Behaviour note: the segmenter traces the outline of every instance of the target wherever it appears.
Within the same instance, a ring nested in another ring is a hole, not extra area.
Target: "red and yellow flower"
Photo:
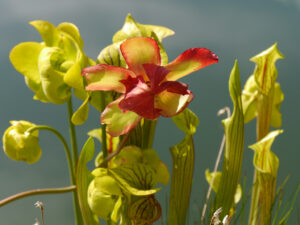
[[[193,99],[193,95],[186,84],[176,81],[178,79],[204,67],[218,62],[218,57],[211,51],[205,48],[192,48],[185,51],[174,60],[165,66],[161,66],[161,58],[158,45],[154,39],[142,37],[136,37],[127,40],[122,43],[120,47],[121,52],[128,66],[128,69],[124,68],[101,64],[86,68],[82,70],[82,74],[86,79],[88,84],[85,90],[92,91],[115,91],[122,94],[119,98],[107,105],[101,116],[101,122],[107,125],[107,131],[113,136],[118,136],[126,133],[137,125],[142,118],[154,120],[160,116],[171,117],[183,111]]]

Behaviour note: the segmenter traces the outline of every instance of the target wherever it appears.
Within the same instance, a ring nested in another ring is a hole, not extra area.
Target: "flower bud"
[[[5,132],[3,136],[3,148],[6,155],[10,158],[14,160],[20,161],[24,161],[30,164],[34,163],[38,161],[41,155],[41,149],[38,143],[39,142],[38,135],[38,130],[31,133],[25,132],[30,128],[36,126],[36,125],[27,121],[21,121],[10,121],[11,125]]]
[[[88,188],[88,203],[91,209],[95,214],[101,218],[106,219],[108,219],[110,214],[111,214],[114,209],[116,203],[119,195],[123,195],[122,194],[121,190],[115,179],[110,176],[101,173],[100,177],[95,177],[93,181],[90,184]]]

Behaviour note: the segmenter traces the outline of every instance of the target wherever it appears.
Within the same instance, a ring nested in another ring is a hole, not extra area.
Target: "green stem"
[[[257,141],[261,140],[263,138],[269,133],[270,129],[271,122],[272,110],[274,95],[274,86],[270,91],[268,95],[259,94],[257,101],[257,120],[256,129]],[[258,184],[257,173],[256,169],[254,169],[253,182],[250,210],[248,224],[250,225],[254,225],[259,224],[259,217],[260,209],[259,202],[260,188]]]
[[[143,133],[142,142],[142,149],[152,148],[154,138],[155,130],[157,122],[157,120],[148,120],[144,119],[143,130],[142,128]]]
[[[31,190],[19,193],[9,197],[0,201],[0,207],[1,207],[9,203],[22,198],[29,196],[37,195],[42,194],[56,194],[74,191],[76,190],[76,186],[72,185],[72,186],[61,188],[51,188],[39,189]]]
[[[78,149],[77,145],[76,132],[74,124],[72,122],[73,109],[72,102],[72,98],[71,96],[67,103],[68,112],[69,130],[71,143],[73,160],[73,167],[75,172],[76,170],[76,168],[78,160]],[[76,224],[79,225],[83,224],[83,221],[80,208],[79,205],[78,197],[76,192],[73,192],[74,209],[75,213],[76,220]],[[73,184],[77,184],[75,180]]]
[[[70,98],[67,105],[68,105],[68,112],[69,128],[71,143],[72,151],[73,161],[73,165],[75,166],[77,165],[78,157],[78,152],[77,143],[75,127],[71,120],[73,113],[72,98]]]
[[[55,129],[49,126],[43,125],[39,125],[28,129],[26,132],[32,133],[33,132],[36,130],[46,130],[51,132],[57,136],[59,138],[63,145],[65,150],[67,161],[68,159],[68,164],[70,175],[71,180],[72,184],[75,184],[75,172],[71,156],[70,150],[65,139],[64,138],[61,134],[60,132],[59,132]]]
[[[107,145],[106,124],[104,124],[101,126],[102,134],[102,147],[103,157],[104,159],[107,158],[108,154]],[[105,108],[105,95],[104,97],[105,93],[103,92],[101,92],[100,95],[100,103],[101,111],[103,112]],[[107,163],[106,164],[105,162],[104,167],[107,167]]]

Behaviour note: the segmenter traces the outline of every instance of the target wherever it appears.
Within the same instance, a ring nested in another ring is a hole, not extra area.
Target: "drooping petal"
[[[161,59],[158,45],[157,44],[154,39],[150,38],[139,37],[135,37],[127,40],[121,44],[120,48],[123,56],[130,70],[132,70],[137,75],[143,75],[146,81],[148,79],[147,78],[144,71],[143,64],[153,64],[160,65],[161,61]]]
[[[123,109],[124,110],[130,110],[147,119],[153,120],[158,118],[160,114],[159,115],[160,110],[156,109],[154,106],[154,94],[151,89],[146,83],[139,81],[135,88],[133,88],[130,92],[125,95],[124,99],[120,101],[119,107]]]
[[[184,95],[170,92],[166,90],[155,96],[155,108],[160,109],[160,115],[167,117],[171,117],[179,113],[185,109],[187,107],[194,97],[192,93],[188,89],[188,94]]]
[[[82,75],[85,76],[88,84],[86,87],[86,90],[91,91],[99,90],[106,91],[115,91],[120,93],[124,93],[126,89],[124,85],[119,81],[123,80],[127,80],[126,79],[131,76],[135,76],[132,72],[124,68],[107,65],[103,64],[99,64],[91,67],[86,68],[82,70]]]
[[[165,68],[171,72],[167,75],[166,79],[169,80],[176,80],[193,72],[209,65],[218,62],[218,56],[216,55],[211,51],[205,48],[192,48],[187,50],[180,55],[173,61],[166,65]]]
[[[135,113],[130,111],[124,112],[118,107],[119,103],[124,96],[122,95],[121,97],[107,105],[106,109],[103,112],[101,116],[101,123],[107,125],[107,131],[110,135],[114,137],[122,135],[127,133],[137,125],[141,119],[141,117]]]
[[[143,67],[146,73],[146,74],[150,81],[151,89],[155,89],[158,88],[159,84],[164,80],[166,76],[169,72],[168,70],[161,66],[153,64],[143,64]]]
[[[178,94],[185,95],[190,93],[188,89],[188,85],[177,81],[166,81],[161,84],[157,90],[158,92],[159,93],[165,90],[168,90],[166,91],[174,93]]]

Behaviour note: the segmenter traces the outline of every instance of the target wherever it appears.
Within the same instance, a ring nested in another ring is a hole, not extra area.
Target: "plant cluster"
[[[83,41],[77,27],[70,23],[61,23],[57,27],[46,21],[33,21],[29,23],[41,34],[42,42],[23,42],[14,47],[10,54],[10,60],[17,71],[24,75],[26,85],[34,92],[34,99],[46,103],[67,104],[71,143],[70,147],[63,135],[54,128],[25,121],[10,121],[11,125],[5,132],[3,138],[3,149],[9,158],[30,163],[38,162],[42,151],[39,145],[39,131],[46,130],[56,135],[62,141],[69,167],[71,186],[63,188],[44,189],[25,192],[1,201],[0,207],[19,198],[35,194],[58,193],[72,191],[77,225],[99,225],[99,218],[106,220],[106,224],[135,225],[150,225],[161,217],[162,211],[160,203],[154,196],[161,189],[160,184],[167,185],[171,179],[168,219],[168,225],[185,225],[189,205],[194,169],[194,159],[195,149],[193,136],[199,123],[198,118],[188,107],[194,96],[188,85],[177,80],[202,68],[218,62],[218,55],[205,48],[191,48],[179,55],[175,60],[168,62],[168,56],[162,44],[163,39],[174,34],[172,30],[162,26],[139,24],[129,14],[122,28],[113,35],[112,43],[103,49],[95,61],[87,57],[83,49]],[[213,224],[230,224],[236,213],[236,205],[244,194],[240,184],[244,146],[244,124],[256,118],[257,122],[257,142],[248,147],[253,150],[254,181],[252,189],[249,225],[271,225],[275,201],[277,172],[279,165],[279,159],[271,150],[271,146],[277,135],[284,132],[280,129],[271,131],[270,127],[280,128],[281,122],[280,105],[284,97],[277,79],[275,62],[283,57],[275,44],[251,59],[256,65],[254,72],[249,78],[242,91],[240,82],[239,69],[236,61],[229,77],[229,90],[233,105],[232,115],[227,107],[221,113],[227,112],[228,116],[222,122],[224,126],[224,153],[222,170],[218,171],[219,159],[213,172],[205,171],[206,179],[210,186],[200,223]],[[170,148],[173,164],[171,178],[169,170],[152,147],[157,120],[160,116],[172,118],[177,127],[184,132],[185,136],[181,142]],[[98,110],[100,115],[99,127],[88,132],[89,137],[79,154],[76,136],[76,126],[84,124],[87,119],[90,105]],[[101,142],[101,150],[97,150],[94,171],[89,171],[86,164],[94,158],[95,151],[94,138]],[[73,113],[72,97],[78,97],[82,102],[81,106]],[[209,205],[210,211],[206,210],[212,189],[215,193],[214,198]],[[278,223],[285,224],[289,216],[283,216]],[[273,224],[277,223],[275,216]]]

